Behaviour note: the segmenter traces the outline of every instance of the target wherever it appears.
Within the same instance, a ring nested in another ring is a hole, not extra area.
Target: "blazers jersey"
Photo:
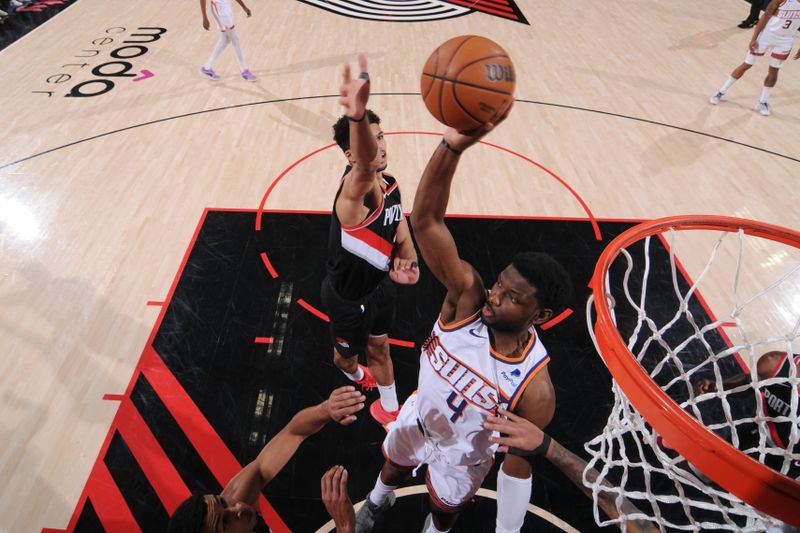
[[[451,325],[444,325],[439,317],[421,351],[417,402],[418,416],[423,430],[438,452],[450,465],[475,465],[491,458],[497,446],[489,441],[492,432],[483,428],[484,421],[500,407],[513,410],[530,381],[550,361],[534,327],[530,328],[530,338],[519,357],[510,358],[495,352],[490,345],[489,330],[478,312],[466,319]]]
[[[332,281],[333,288],[343,298],[350,300],[360,299],[374,290],[390,270],[397,229],[404,217],[399,189],[395,178],[383,172],[381,185],[382,193],[379,204],[361,223],[353,226],[342,225],[337,216],[334,203],[331,218],[328,249],[327,271]],[[336,195],[336,200],[342,190],[343,180]],[[349,166],[345,172],[345,176],[350,170]]]
[[[775,368],[772,374],[768,379],[775,378],[787,378],[787,381],[778,382],[760,387],[765,415],[771,417],[792,417],[791,407],[792,395],[797,396],[799,391],[788,382],[790,375],[790,365],[792,361],[796,366],[800,360],[800,354],[795,354],[791,357],[784,356]],[[769,429],[771,439],[775,445],[785,449],[790,441],[791,432],[795,432],[795,439],[800,440],[799,427],[791,422],[782,422],[768,421],[767,425]],[[798,409],[800,409],[800,398],[798,398]],[[800,413],[794,413],[794,417],[800,415]]]

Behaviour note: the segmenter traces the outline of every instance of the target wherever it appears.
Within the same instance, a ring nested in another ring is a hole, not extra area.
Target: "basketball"
[[[438,121],[464,132],[476,129],[504,112],[513,100],[515,85],[515,70],[511,59],[503,48],[489,38],[473,35],[465,35],[453,38],[440,45],[430,56],[425,63],[421,77],[421,93],[427,108]]]

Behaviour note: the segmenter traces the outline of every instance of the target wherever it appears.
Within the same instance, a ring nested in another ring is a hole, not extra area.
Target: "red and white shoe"
[[[362,379],[355,382],[363,391],[368,391],[377,388],[377,383],[368,368],[368,367],[359,364],[358,366],[362,369],[364,375]]]
[[[370,412],[374,419],[384,426],[395,421],[399,413],[400,409],[390,412],[385,410],[382,406],[380,399],[373,402],[370,406]]]

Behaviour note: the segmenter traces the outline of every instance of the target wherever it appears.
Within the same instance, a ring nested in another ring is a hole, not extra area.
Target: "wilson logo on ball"
[[[509,66],[497,64],[483,64],[486,74],[488,80],[494,82],[514,82],[513,71]]]

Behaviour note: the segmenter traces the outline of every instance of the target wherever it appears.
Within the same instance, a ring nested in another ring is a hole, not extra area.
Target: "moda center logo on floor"
[[[513,0],[394,0],[390,3],[383,0],[340,0],[334,3],[327,0],[297,0],[299,1],[339,15],[355,18],[370,20],[394,22],[420,22],[447,19],[478,13],[495,16],[523,24],[529,24],[522,12]]]
[[[125,27],[115,26],[103,30],[84,47],[74,53],[69,60],[45,78],[46,87],[31,92],[35,94],[42,94],[49,98],[55,95],[61,95],[65,97],[93,97],[103,95],[113,90],[118,82],[136,77],[139,72],[140,59],[147,54],[152,46],[168,31],[164,27],[140,27],[129,29]],[[87,72],[91,77],[86,79]]]

